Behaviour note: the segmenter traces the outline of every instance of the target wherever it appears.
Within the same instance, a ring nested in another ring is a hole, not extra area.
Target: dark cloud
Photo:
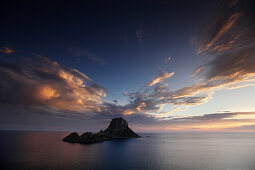
[[[207,72],[206,77],[208,80],[212,80],[223,79],[226,81],[241,81],[250,78],[250,77],[255,75],[255,46],[250,46],[252,47],[243,47],[239,49],[233,49],[233,50],[229,52],[225,52],[224,54],[220,54],[219,56],[215,57],[216,58],[207,64],[209,68]]]

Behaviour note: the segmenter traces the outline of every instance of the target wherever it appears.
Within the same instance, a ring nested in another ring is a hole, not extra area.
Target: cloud
[[[251,47],[241,47],[241,49],[234,50],[230,52],[226,52],[223,54],[218,55],[220,56],[214,57],[216,58],[207,64],[209,68],[207,72],[206,78],[211,81],[216,80],[224,79],[225,80],[238,81],[242,81],[251,78],[255,75],[255,47],[253,46]]]
[[[194,120],[198,121],[203,120],[210,121],[215,120],[219,120],[233,118],[238,116],[247,115],[255,115],[255,112],[222,112],[224,113],[219,113],[207,114],[199,116],[189,116],[180,118],[176,118],[173,120]]]
[[[38,59],[34,60],[29,59],[23,62],[17,63],[0,63],[0,75],[1,79],[0,84],[0,102],[4,103],[33,106],[47,106],[62,110],[66,110],[85,113],[86,112],[91,112],[100,110],[100,106],[102,103],[102,97],[105,96],[105,89],[95,83],[87,76],[77,70],[63,66],[44,57],[39,57]]]
[[[188,106],[201,104],[206,102],[211,99],[213,94],[217,90],[224,88],[227,89],[231,89],[235,87],[246,87],[250,85],[254,85],[255,77],[255,45],[254,41],[255,33],[255,25],[253,21],[254,15],[254,5],[244,5],[242,2],[235,2],[234,6],[225,1],[223,2],[219,1],[215,13],[211,19],[210,17],[200,30],[200,34],[192,40],[193,44],[198,48],[198,54],[206,54],[210,57],[209,62],[200,66],[193,72],[192,77],[200,73],[201,79],[199,83],[195,84],[175,90],[169,90],[167,84],[162,83],[164,79],[171,77],[174,73],[161,72],[160,75],[147,84],[147,88],[140,90],[140,91],[128,94],[130,102],[126,107],[123,107],[125,115],[130,115],[138,113],[160,113],[163,105],[170,104],[176,106]],[[252,1],[247,1],[248,4],[255,3]],[[170,111],[172,110],[164,112],[167,113],[172,112]]]
[[[196,47],[199,54],[208,56],[208,62],[200,66],[193,72],[192,76],[200,75],[201,78],[199,83],[188,86],[175,90],[170,90],[166,84],[162,83],[164,79],[171,77],[174,73],[161,72],[160,75],[149,82],[146,87],[136,92],[126,94],[129,98],[129,104],[122,106],[111,106],[107,109],[113,107],[116,111],[116,107],[118,108],[118,113],[129,116],[139,113],[150,115],[152,113],[162,115],[162,113],[170,114],[172,110],[166,111],[162,111],[164,105],[170,104],[176,107],[174,110],[178,111],[179,106],[189,106],[202,104],[210,100],[215,92],[216,91],[223,88],[228,89],[246,87],[250,85],[254,85],[255,79],[255,45],[254,41],[255,33],[255,25],[253,21],[254,17],[254,2],[249,0],[245,2],[251,5],[245,5],[240,1],[235,2],[232,6],[228,1],[218,1],[217,8],[211,18],[209,18],[201,28],[198,35],[192,39],[193,45]]]
[[[130,102],[125,105],[119,105],[115,100],[113,104],[102,100],[106,94],[105,89],[95,83],[86,75],[75,69],[66,67],[61,65],[56,62],[52,61],[47,58],[38,56],[38,59],[28,59],[22,62],[10,63],[0,63],[0,75],[1,79],[0,86],[0,102],[3,103],[17,105],[23,105],[31,107],[50,107],[62,111],[67,111],[79,113],[89,113],[89,115],[97,115],[101,117],[112,117],[130,115],[134,113],[145,113],[153,111],[158,111],[162,109],[161,105],[167,102],[162,100],[152,93],[158,92],[164,85],[158,82],[165,80],[164,79],[173,75],[173,73],[169,73],[161,72],[161,75],[156,79],[152,81],[158,85],[152,87],[152,92],[146,92],[146,87],[144,92],[127,93]]]
[[[141,43],[142,45],[143,41],[143,28],[141,24],[136,30],[136,37],[140,44]]]
[[[186,98],[182,103],[188,100],[187,98],[198,99],[204,99],[196,96],[202,94],[207,101],[207,96],[217,90],[224,88],[230,89],[239,84],[246,84],[238,87],[246,87],[249,85],[254,85],[253,82],[255,79],[255,44],[253,38],[255,35],[255,25],[252,18],[255,17],[253,1],[247,1],[246,3],[251,5],[245,5],[240,2],[235,2],[235,7],[233,7],[226,1],[223,2],[219,1],[217,7],[221,6],[215,10],[215,14],[206,22],[200,30],[200,34],[192,40],[193,44],[198,48],[198,54],[206,54],[210,57],[209,62],[199,67],[193,72],[192,76],[196,76],[199,72],[203,79],[200,83],[196,84],[176,90],[172,95],[174,99],[182,98]]]
[[[199,67],[193,71],[193,74],[192,72],[191,77],[194,77],[203,70],[204,66],[201,66]]]
[[[178,91],[172,91],[168,89],[168,85],[163,83],[159,83],[154,86],[144,86],[140,91],[128,93],[126,91],[125,96],[129,97],[129,103],[125,105],[119,105],[116,103],[106,103],[105,101],[100,113],[103,113],[104,115],[117,116],[121,115],[123,116],[134,115],[138,113],[146,114],[147,115],[156,114],[158,118],[165,116],[171,113],[187,107],[186,106],[198,105],[207,102],[211,97],[212,93],[208,94],[202,94],[198,96],[184,96]],[[176,109],[166,111],[162,111],[163,107],[168,104],[172,104]]]
[[[251,0],[244,1],[217,1],[215,7],[214,11],[210,17],[209,17],[198,31],[198,33],[192,40],[193,44],[197,47],[197,52],[200,54],[212,54],[226,51],[231,50],[234,48],[238,48],[251,45],[249,44],[254,44],[255,30],[254,32],[255,25],[253,21],[254,15],[255,17],[254,10],[254,2]]]
[[[165,62],[170,62],[170,60],[173,60],[171,59],[173,58],[169,57],[165,59]]]
[[[20,124],[16,127],[24,128],[29,124],[33,124],[33,122],[25,121],[20,115],[28,116],[26,112],[29,112],[30,116],[35,118],[35,122],[39,123],[39,127],[43,126],[40,122],[41,118],[37,115],[43,115],[47,121],[51,127],[56,127],[73,128],[62,124],[60,120],[69,120],[80,123],[85,121],[92,127],[91,120],[100,122],[104,125],[110,119],[114,117],[124,116],[129,121],[131,125],[135,125],[135,130],[151,131],[186,130],[210,130],[233,129],[255,125],[255,120],[250,118],[243,118],[243,116],[254,116],[255,112],[224,112],[194,116],[173,117],[168,115],[172,111],[168,112],[162,111],[163,106],[167,104],[175,105],[173,111],[178,111],[183,106],[189,106],[203,103],[211,97],[211,93],[198,96],[181,96],[179,90],[175,91],[169,90],[167,84],[162,83],[158,83],[153,86],[146,86],[140,91],[132,93],[125,93],[129,98],[129,103],[125,105],[121,105],[116,102],[110,103],[103,101],[103,96],[105,96],[105,89],[95,83],[87,76],[77,70],[63,66],[44,57],[40,57],[33,60],[29,59],[23,62],[15,63],[0,63],[0,75],[1,79],[0,86],[0,102],[1,108],[4,108],[4,114],[9,113],[14,114]],[[7,128],[6,124],[2,123],[0,128]],[[55,120],[59,125],[52,124]],[[72,126],[78,128],[73,122]],[[9,120],[7,122],[11,122],[14,120]]]
[[[255,126],[255,125],[251,124],[253,125],[244,125],[240,127],[235,127],[229,128],[230,131],[239,132],[254,132]]]
[[[14,50],[10,47],[12,46],[6,45],[8,46],[4,46],[0,47],[0,53],[10,54],[14,53]]]
[[[92,52],[87,49],[83,48],[71,48],[70,47],[69,52],[73,55],[79,60],[83,57],[87,58],[96,63],[102,64],[103,65],[107,64],[104,59],[100,57],[96,54]]]
[[[148,83],[148,86],[152,86],[160,82],[161,82],[166,79],[174,75],[174,72],[169,73],[161,71],[159,76],[155,78],[152,80],[150,80],[152,81]]]
[[[240,84],[236,84],[228,86],[227,85],[227,89],[235,89],[242,88],[250,86],[255,86],[255,83],[238,83]]]
[[[239,12],[237,12],[233,14],[227,19],[228,20],[217,29],[219,30],[213,31],[216,33],[211,37],[213,38],[209,39],[209,43],[208,41],[204,46],[205,47],[201,49],[201,47],[198,51],[198,53],[200,53],[204,52],[209,49],[213,46],[214,46],[213,50],[217,50],[218,49],[217,48],[221,49],[224,47],[222,46],[221,47],[219,46],[215,46],[215,43],[221,39],[222,39],[224,34],[228,32],[234,25],[240,17],[243,14]],[[227,49],[231,47],[232,46],[227,46],[228,48],[225,47]],[[228,44],[230,45],[233,43]],[[216,47],[217,47],[216,49],[215,47]]]
[[[128,115],[126,118],[130,122],[135,125],[135,130],[150,131],[206,131],[231,131],[244,130],[244,131],[248,128],[249,131],[255,131],[254,127],[255,123],[255,119],[251,118],[255,116],[255,112],[220,112],[218,113],[206,114],[197,116],[193,116],[173,117],[174,116],[163,117],[159,120],[158,117],[141,114]],[[243,116],[248,116],[248,118],[240,118]]]
[[[233,1],[229,1],[229,4],[231,7],[237,4],[239,0],[231,0]]]
[[[199,96],[189,97],[185,97],[175,98],[175,100],[173,100],[173,104],[176,105],[196,105],[204,103],[208,101],[211,97],[212,96],[208,94],[208,95]]]

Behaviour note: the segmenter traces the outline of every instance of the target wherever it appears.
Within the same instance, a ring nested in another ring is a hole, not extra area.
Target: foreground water
[[[255,133],[181,133],[159,134],[140,134],[144,137],[138,139],[118,140],[108,141],[101,143],[86,145],[65,143],[60,140],[69,133],[57,132],[24,132],[2,131],[0,133],[1,169],[66,169],[70,170],[81,169],[115,169],[120,170],[125,169],[138,170],[147,169],[168,169],[173,170],[177,169],[186,170],[219,170],[223,169],[236,170],[255,170]]]

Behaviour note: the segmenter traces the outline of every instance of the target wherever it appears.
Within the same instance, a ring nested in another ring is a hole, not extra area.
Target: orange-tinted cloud
[[[203,49],[199,49],[198,52],[199,53],[201,53],[207,50],[213,46],[216,42],[217,41],[221,38],[222,38],[223,35],[231,29],[231,28],[236,22],[242,14],[237,12],[238,13],[235,13],[228,18],[227,22],[222,25],[212,39],[207,43]]]
[[[39,88],[41,89],[38,91],[38,97],[42,99],[43,100],[49,100],[56,97],[58,97],[61,95],[56,91],[57,90],[48,85],[46,85]]]
[[[199,67],[193,71],[193,74],[192,72],[191,77],[194,77],[195,76],[203,70],[204,66],[201,66]]]
[[[10,54],[14,53],[14,50],[8,45],[6,46],[4,46],[0,47],[0,53]]]
[[[103,103],[102,99],[105,95],[105,89],[96,84],[87,76],[75,69],[62,66],[56,62],[51,61],[48,59],[42,57],[36,60],[28,60],[24,63],[4,63],[0,64],[0,72],[1,76],[0,89],[0,102],[33,106],[48,106],[56,108],[56,109],[73,111],[78,112],[97,112]]]
[[[148,83],[148,86],[152,86],[160,82],[161,82],[166,79],[174,75],[174,72],[169,73],[165,72],[160,72],[160,75],[152,80],[150,80],[152,81]]]
[[[254,42],[253,38],[255,35],[255,28],[254,30],[255,25],[253,21],[254,15],[254,2],[251,0],[244,1],[232,0],[230,1],[216,1],[216,4],[210,17],[207,17],[200,29],[199,29],[197,34],[192,40],[193,45],[197,48],[197,52],[200,54],[211,54],[228,51],[232,49],[239,48],[245,46],[247,47]]]

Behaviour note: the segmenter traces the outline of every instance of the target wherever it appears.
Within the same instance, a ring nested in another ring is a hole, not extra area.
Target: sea
[[[13,131],[0,131],[0,156],[1,170],[56,170],[77,170],[81,169],[88,170],[176,170],[255,170],[255,133],[207,133],[203,132],[199,133],[140,133],[141,138],[131,139],[114,140],[91,144],[75,144],[63,142],[61,139],[71,132],[35,132]]]

